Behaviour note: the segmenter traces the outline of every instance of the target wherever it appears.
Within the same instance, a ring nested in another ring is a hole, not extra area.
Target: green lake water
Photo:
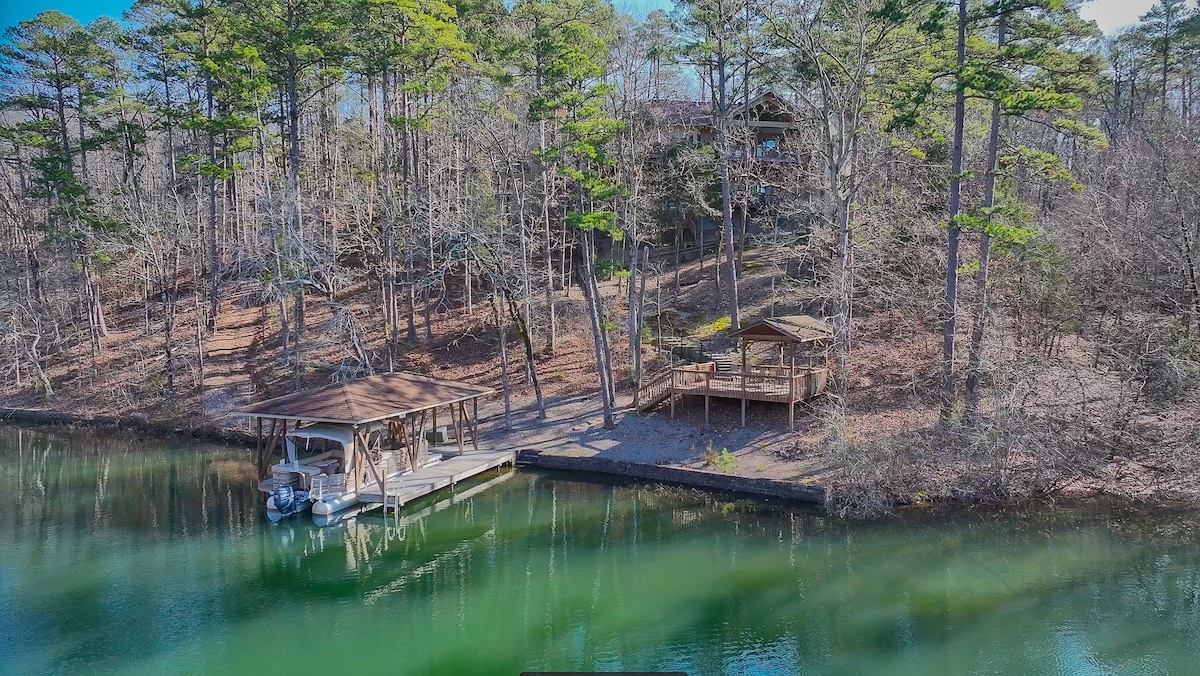
[[[1200,514],[1183,510],[1080,507],[947,515],[913,514],[867,523],[846,522],[810,511],[677,489],[522,471],[503,475],[473,495],[426,500],[403,511],[399,522],[369,513],[320,527],[308,516],[278,524],[267,522],[244,450],[95,432],[34,430],[0,426],[0,674],[72,673],[515,674],[523,670],[680,670],[693,674],[882,673],[895,674],[1200,674]]]

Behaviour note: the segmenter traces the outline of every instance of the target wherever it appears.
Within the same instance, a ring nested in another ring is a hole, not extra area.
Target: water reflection
[[[253,491],[254,469],[243,451],[217,447],[194,453],[194,447],[147,446],[135,436],[105,431],[92,438],[82,433],[49,433],[18,428],[0,428],[0,490],[11,499],[11,509],[0,510],[0,526],[30,543],[37,535],[56,538],[110,530],[126,530],[172,537],[240,529],[255,522],[260,504]]]
[[[395,673],[516,673],[525,669],[679,669],[696,674],[1059,672],[1179,673],[1191,670],[1200,655],[1200,564],[1190,512],[1067,509],[944,516],[922,514],[864,525],[681,489],[572,480],[528,472],[497,474],[395,513],[348,513],[318,524],[307,518],[267,522],[244,450],[143,441],[134,437],[0,428],[0,494],[13,497],[0,512],[0,673],[338,670]]]

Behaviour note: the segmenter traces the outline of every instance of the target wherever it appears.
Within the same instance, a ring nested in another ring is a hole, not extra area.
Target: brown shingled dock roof
[[[753,340],[793,343],[805,343],[827,341],[833,339],[833,328],[823,320],[805,315],[794,315],[763,319],[753,322],[730,334],[731,337]]]
[[[436,407],[468,401],[494,393],[495,389],[459,382],[434,378],[408,373],[395,373],[345,381],[260,402],[235,412],[236,415],[272,419],[353,424],[363,424],[400,416]]]

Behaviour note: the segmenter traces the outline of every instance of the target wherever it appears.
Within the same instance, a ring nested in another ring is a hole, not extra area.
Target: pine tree
[[[529,118],[535,122],[551,122],[559,126],[558,144],[548,145],[543,140],[536,154],[543,166],[556,170],[572,182],[564,222],[577,236],[576,273],[587,302],[606,427],[614,425],[612,411],[615,399],[607,323],[596,282],[593,256],[596,234],[617,240],[622,236],[613,206],[621,187],[614,177],[607,147],[621,130],[621,124],[607,115],[602,106],[610,87],[604,80],[603,62],[608,50],[603,28],[611,22],[611,9],[592,0],[554,0],[519,4],[514,11],[535,18],[530,38],[531,62],[538,79],[536,93],[529,106]]]

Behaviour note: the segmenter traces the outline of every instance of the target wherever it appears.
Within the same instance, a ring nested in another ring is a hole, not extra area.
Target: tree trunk
[[[729,163],[729,134],[728,130],[730,106],[728,87],[728,78],[724,56],[718,56],[717,74],[718,120],[718,147],[721,181],[722,216],[725,257],[725,267],[724,271],[727,308],[731,321],[731,330],[740,330],[737,278],[737,265],[734,238],[734,228],[732,216],[732,193]]]
[[[504,413],[504,426],[506,431],[512,431],[511,402],[508,362],[506,326],[498,301],[491,303],[497,325],[500,351],[501,382]]]
[[[544,419],[546,415],[545,405],[540,380],[536,371],[533,342],[523,314],[509,293],[504,291],[504,296],[511,320],[516,323],[524,347],[526,362],[526,371],[534,390],[539,419]]]
[[[980,250],[979,269],[976,275],[978,302],[973,319],[968,361],[968,370],[965,388],[965,413],[969,420],[976,415],[978,406],[978,389],[987,316],[989,311],[989,292],[988,285],[991,238],[986,225],[980,235]],[[988,211],[988,219],[993,217],[992,211],[996,203],[997,166],[1000,141],[1001,104],[998,99],[992,102],[988,147],[987,172],[984,199],[985,207]],[[997,49],[1002,51],[1006,40],[1006,15],[1001,11],[997,29]]]
[[[966,59],[967,13],[967,0],[958,0],[958,28],[955,83],[956,87],[950,185],[947,253],[948,257],[945,278],[945,298],[943,308],[943,361],[942,376],[943,384],[942,419],[948,421],[953,418],[956,404],[955,361],[955,342],[957,315],[957,281],[959,262],[959,249],[960,229],[958,223],[961,204],[965,116],[965,88],[963,80],[963,71]]]
[[[215,332],[219,307],[220,257],[218,247],[217,192],[217,178],[214,172],[216,160],[216,144],[214,131],[210,128],[207,135],[207,156],[209,165],[208,186],[208,205],[210,264],[209,313],[206,327],[210,334]],[[213,116],[213,94],[211,80],[206,83],[206,113],[211,126]]]
[[[601,315],[599,305],[601,299],[594,294],[594,276],[591,246],[593,234],[585,229],[579,236],[581,261],[576,269],[577,277],[585,297],[593,339],[594,353],[601,393],[603,424],[606,429],[612,429],[615,425],[610,398],[612,390],[611,385],[611,372],[607,369],[608,360],[605,354],[605,343]]]

